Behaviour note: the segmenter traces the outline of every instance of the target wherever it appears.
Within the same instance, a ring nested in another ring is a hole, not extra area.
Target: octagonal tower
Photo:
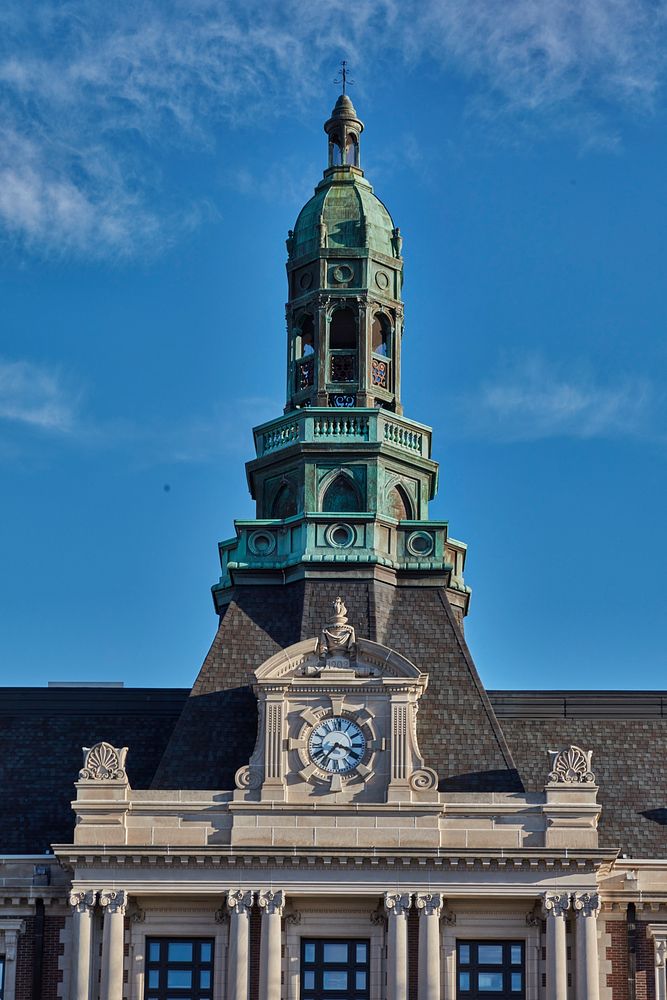
[[[342,94],[324,126],[328,139],[328,164],[312,198],[304,206],[287,238],[287,402],[283,415],[254,429],[256,458],[247,464],[248,485],[256,504],[256,519],[235,522],[236,537],[220,544],[222,575],[213,592],[218,611],[227,603],[233,584],[287,582],[310,577],[350,575],[393,583],[410,579],[444,586],[460,622],[468,610],[469,590],[462,581],[466,546],[449,537],[447,522],[429,520],[428,505],[437,490],[438,465],[431,457],[431,428],[404,417],[400,399],[401,342],[403,325],[401,236],[386,207],[375,195],[360,166],[360,141],[363,125],[347,95]]]

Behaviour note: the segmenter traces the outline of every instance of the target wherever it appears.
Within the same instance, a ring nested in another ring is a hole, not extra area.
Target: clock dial
[[[344,774],[353,770],[361,762],[366,750],[366,740],[360,727],[352,720],[342,716],[332,716],[319,723],[312,731],[308,743],[309,754],[312,761],[322,770],[332,773]]]

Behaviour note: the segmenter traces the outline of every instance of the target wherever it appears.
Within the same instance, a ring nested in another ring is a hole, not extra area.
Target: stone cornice
[[[407,867],[456,870],[477,869],[540,871],[592,871],[614,860],[616,854],[602,849],[551,851],[538,848],[500,851],[467,849],[431,852],[415,850],[395,851],[379,849],[345,851],[317,850],[295,847],[281,851],[249,848],[237,849],[214,847],[187,849],[120,848],[104,846],[82,848],[76,845],[56,845],[53,849],[61,864],[70,870],[94,866],[135,868],[141,866],[212,868],[226,867],[282,866],[286,869],[296,866],[329,868],[333,865],[346,869],[381,866],[391,869]]]

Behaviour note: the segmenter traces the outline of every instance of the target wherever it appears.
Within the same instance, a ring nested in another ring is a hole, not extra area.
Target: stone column
[[[70,971],[71,977],[70,996],[71,1000],[88,1000],[90,993],[92,928],[93,915],[97,894],[93,891],[74,891],[70,894],[69,901],[73,909],[72,918],[72,945]]]
[[[546,960],[547,1000],[567,1000],[567,964],[565,915],[570,903],[568,893],[547,893],[544,898],[543,903],[546,920]]]
[[[100,904],[104,910],[103,934],[101,968],[101,988],[100,995],[106,1000],[123,1000],[124,956],[124,925],[127,902],[127,893],[123,890],[103,890],[100,894]]]
[[[599,981],[597,919],[600,907],[599,896],[595,893],[584,892],[573,894],[572,901],[576,919],[576,1000],[599,1000]]]
[[[284,905],[284,893],[280,890],[261,890],[258,895],[258,902],[262,912],[261,931],[259,1000],[280,1000],[281,994],[281,973],[282,969],[281,952],[281,921]]]
[[[440,942],[440,917],[443,903],[442,896],[436,893],[418,893],[415,897],[416,906],[419,912],[418,992],[418,1000],[440,1000],[441,995]]]
[[[227,897],[227,903],[230,913],[230,923],[228,957],[228,989],[227,1000],[248,1000],[249,994],[249,926],[250,912],[253,902],[253,893],[248,890],[229,890]]]
[[[387,914],[387,1000],[407,1000],[407,916],[411,901],[410,894],[386,892],[384,899],[384,903]]]
[[[647,928],[648,937],[653,939],[654,951],[655,983],[655,992],[656,1000],[667,1000],[667,924],[649,924]]]

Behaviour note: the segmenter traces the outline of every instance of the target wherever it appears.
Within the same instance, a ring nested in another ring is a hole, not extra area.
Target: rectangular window
[[[494,1000],[520,1000],[525,997],[525,949],[524,942],[508,941],[457,941],[457,979],[458,987],[457,996],[469,1000]]]
[[[146,940],[146,962],[144,1000],[213,1000],[213,941],[209,939],[196,939],[155,938]]]
[[[370,992],[369,974],[370,954],[369,941],[345,940],[301,939],[301,1000],[369,1000]]]

